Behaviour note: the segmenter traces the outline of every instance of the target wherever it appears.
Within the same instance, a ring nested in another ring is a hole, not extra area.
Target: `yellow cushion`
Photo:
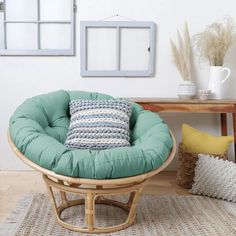
[[[227,150],[230,143],[234,140],[234,136],[214,136],[191,127],[191,126],[184,124],[182,126],[182,137],[183,151],[193,153],[214,154],[224,154]]]

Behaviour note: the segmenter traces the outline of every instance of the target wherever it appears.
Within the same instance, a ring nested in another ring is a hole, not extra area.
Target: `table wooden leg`
[[[227,113],[220,113],[221,127],[221,135],[223,136],[227,136]]]
[[[236,163],[236,105],[234,105],[234,113],[232,113],[233,124],[233,128],[234,142],[234,147],[235,161]]]

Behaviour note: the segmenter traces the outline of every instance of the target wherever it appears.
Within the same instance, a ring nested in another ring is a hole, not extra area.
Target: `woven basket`
[[[183,151],[183,146],[181,142],[179,145],[178,157],[177,172],[177,184],[185,188],[186,188],[190,189],[192,186],[195,173],[195,169],[197,160],[198,160],[198,154],[196,153],[188,153]],[[221,158],[225,160],[227,159],[227,153],[226,153],[222,155],[217,154],[219,155],[209,154],[212,156]]]

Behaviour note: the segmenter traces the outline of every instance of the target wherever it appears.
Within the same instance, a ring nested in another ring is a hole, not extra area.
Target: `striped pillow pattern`
[[[88,149],[99,150],[112,148],[119,147],[123,147],[130,146],[129,123],[130,118],[132,110],[132,104],[128,101],[121,99],[113,99],[109,100],[72,100],[70,103],[70,110],[71,118],[69,130],[65,144],[69,148]]]

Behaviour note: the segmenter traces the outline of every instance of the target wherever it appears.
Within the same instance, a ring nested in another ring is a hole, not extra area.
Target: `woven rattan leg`
[[[128,221],[133,221],[135,219],[136,213],[136,207],[141,193],[143,188],[141,188],[136,191],[131,193],[130,199],[128,203],[130,207],[130,209],[128,217]]]
[[[63,205],[68,206],[68,201],[67,200],[66,193],[64,191],[60,191],[61,198],[62,202]],[[63,186],[64,182],[63,181],[59,180],[58,179],[58,183],[62,184]]]
[[[49,195],[50,200],[52,204],[54,212],[55,212],[57,220],[60,220],[60,217],[58,209],[54,195],[52,189],[52,187],[50,186],[45,182]]]
[[[94,218],[95,210],[95,195],[93,193],[89,193],[86,195],[85,204],[85,209],[86,225],[87,227],[89,232],[92,232],[94,228],[94,222],[95,216]]]

